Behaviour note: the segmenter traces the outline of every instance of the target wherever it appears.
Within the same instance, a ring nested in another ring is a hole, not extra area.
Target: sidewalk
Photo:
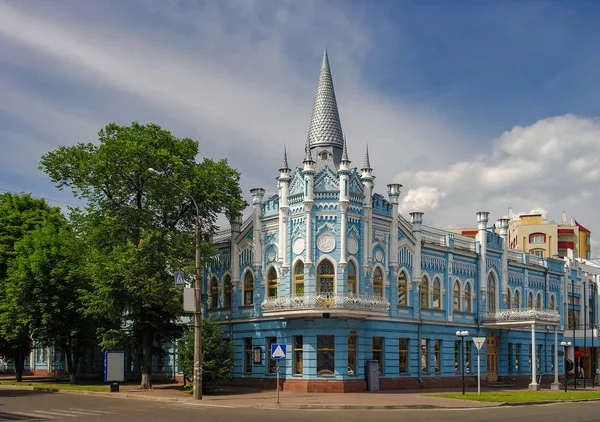
[[[436,408],[478,408],[498,406],[502,403],[489,403],[432,397],[424,395],[439,392],[456,392],[456,390],[433,390],[369,392],[363,393],[307,393],[279,392],[279,404],[277,404],[277,392],[273,390],[262,390],[239,387],[225,387],[216,394],[204,395],[202,400],[194,400],[191,395],[184,391],[182,384],[156,384],[152,390],[141,390],[138,383],[121,385],[119,393],[66,390],[59,390],[61,394],[98,395],[108,397],[177,402],[181,402],[190,405],[222,407],[286,408],[307,409],[421,409]],[[36,383],[53,383],[52,380],[32,377],[26,377],[22,386],[0,386],[0,389],[34,389]],[[14,378],[2,377],[0,381],[14,381]]]

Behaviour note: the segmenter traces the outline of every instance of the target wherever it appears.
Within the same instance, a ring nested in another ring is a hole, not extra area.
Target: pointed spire
[[[367,144],[366,151],[364,165],[362,170],[372,170],[370,163],[368,146]]]
[[[347,143],[346,138],[344,135],[343,151],[341,161],[345,162],[350,163],[347,152]]]
[[[342,148],[344,142],[335,93],[328,58],[327,50],[325,49],[323,57],[319,80],[312,113],[308,136],[308,142],[310,146],[325,145],[332,145]]]
[[[289,170],[288,162],[287,157],[287,152],[285,144],[284,146],[284,151],[282,167],[281,169],[282,171]]]
[[[312,158],[311,152],[310,139],[307,139],[305,147],[305,154],[304,163],[314,163],[314,161]]]

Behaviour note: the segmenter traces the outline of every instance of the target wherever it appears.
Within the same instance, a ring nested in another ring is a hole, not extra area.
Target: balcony
[[[362,295],[341,295],[319,294],[306,294],[302,296],[293,296],[289,295],[276,297],[267,298],[261,305],[264,314],[280,313],[289,314],[304,314],[314,312],[323,313],[338,314],[342,313],[349,314],[387,314],[390,307],[390,304],[386,297]]]
[[[558,249],[574,249],[574,242],[570,241],[558,241]]]
[[[557,325],[561,319],[558,311],[547,309],[541,309],[522,308],[518,309],[504,309],[496,311],[483,313],[482,318],[485,325],[527,325],[531,324],[542,325]]]

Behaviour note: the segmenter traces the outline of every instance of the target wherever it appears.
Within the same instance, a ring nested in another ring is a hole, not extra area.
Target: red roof
[[[589,230],[580,224],[575,220],[575,223],[578,228],[579,226],[580,231],[590,232],[590,230]]]

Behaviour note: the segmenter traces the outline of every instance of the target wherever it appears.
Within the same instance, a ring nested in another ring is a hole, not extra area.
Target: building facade
[[[513,215],[509,210],[509,248],[517,249],[539,257],[552,257],[557,255],[562,258],[567,257],[567,250],[573,250],[577,257],[590,260],[591,256],[591,232],[573,218],[568,222],[564,213],[559,224],[555,221],[546,221],[541,214]],[[449,229],[451,232],[474,238],[478,232],[476,228],[468,229]]]
[[[486,337],[480,366],[485,383],[506,380],[525,382],[537,389],[540,372],[557,388],[563,360],[557,362],[559,344],[563,337],[563,323],[565,272],[563,260],[533,256],[508,248],[509,219],[499,219],[494,231],[487,212],[478,212],[474,218],[478,226],[476,239],[424,226],[422,212],[414,211],[408,221],[398,213],[401,184],[387,184],[387,197],[375,191],[375,172],[371,167],[367,149],[361,169],[352,167],[340,122],[328,57],[324,54],[302,165],[291,170],[285,151],[279,173],[277,194],[267,197],[263,188],[252,189],[252,216],[243,222],[239,218],[212,239],[219,252],[203,271],[207,315],[225,324],[235,350],[234,382],[250,385],[275,385],[275,362],[270,357],[271,343],[284,343],[288,348],[281,375],[284,389],[302,391],[363,391],[369,387],[366,381],[367,361],[377,361],[381,389],[395,389],[459,385],[463,367],[470,376],[475,375],[476,349],[471,337]],[[457,331],[468,331],[464,361]]]
[[[281,362],[281,382],[285,391],[359,392],[375,387],[367,377],[367,368],[375,365],[380,389],[406,389],[460,386],[464,370],[469,386],[477,382],[477,353],[473,336],[487,339],[480,351],[482,383],[508,382],[538,388],[541,382],[558,389],[564,368],[573,373],[575,365],[589,367],[585,375],[591,375],[597,361],[595,349],[581,359],[579,350],[588,353],[580,339],[583,335],[597,335],[597,330],[573,332],[567,320],[587,312],[598,301],[597,288],[591,296],[587,289],[600,282],[600,278],[572,256],[566,259],[532,255],[509,247],[510,220],[504,217],[491,224],[487,211],[473,215],[477,228],[473,238],[423,225],[423,212],[411,212],[408,219],[397,213],[402,185],[394,183],[386,185],[386,195],[378,194],[367,148],[361,169],[352,167],[341,126],[327,52],[323,58],[302,165],[291,170],[285,149],[277,180],[278,193],[267,197],[263,188],[252,189],[252,214],[248,219],[236,218],[211,238],[218,253],[203,267],[203,315],[224,325],[226,338],[234,343],[234,363],[231,382],[251,386],[275,388],[277,363],[270,356],[271,344],[286,344],[286,359]],[[164,362],[155,362],[155,374],[180,377],[176,363],[176,350],[167,344]],[[51,357],[32,352],[31,369],[52,370]],[[573,301],[585,291],[591,301],[587,308]],[[94,368],[99,356],[92,354],[86,362]],[[137,365],[132,357],[132,375]],[[468,330],[466,337],[456,336]]]

